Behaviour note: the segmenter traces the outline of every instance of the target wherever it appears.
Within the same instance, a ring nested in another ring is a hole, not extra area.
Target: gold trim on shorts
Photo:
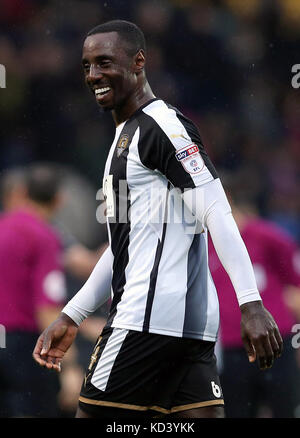
[[[198,402],[186,405],[178,406],[171,408],[170,413],[178,412],[191,409],[197,408],[210,406],[215,405],[224,405],[224,400],[222,399],[218,400],[211,400],[202,402]]]
[[[200,407],[204,407],[214,405],[224,405],[224,399],[216,400],[212,400],[184,405],[174,407],[169,410],[158,406],[141,406],[130,404],[121,403],[90,399],[80,396],[79,401],[84,403],[93,405],[110,407],[141,411],[154,410],[166,414],[183,411]]]

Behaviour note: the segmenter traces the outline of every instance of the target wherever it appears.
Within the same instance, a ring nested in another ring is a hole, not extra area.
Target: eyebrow
[[[106,55],[100,55],[95,57],[95,60],[100,61],[106,60],[107,59],[112,60],[113,58],[112,56]],[[88,63],[89,61],[88,59],[84,58],[82,58],[82,64]]]

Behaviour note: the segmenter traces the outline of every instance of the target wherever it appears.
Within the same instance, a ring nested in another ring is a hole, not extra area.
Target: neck
[[[146,80],[141,87],[137,88],[135,92],[132,94],[120,108],[112,110],[112,114],[114,121],[117,126],[122,123],[129,119],[140,107],[155,97],[154,93],[153,93],[149,84]]]
[[[31,201],[28,201],[24,206],[27,210],[31,212],[35,215],[39,217],[41,219],[47,222],[50,221],[50,220],[53,215],[53,208],[50,207],[45,205],[41,205]]]

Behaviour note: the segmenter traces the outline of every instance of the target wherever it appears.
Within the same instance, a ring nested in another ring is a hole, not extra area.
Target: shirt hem
[[[148,333],[159,334],[167,336],[170,336],[184,338],[198,339],[206,341],[215,342],[217,341],[217,335],[215,335],[199,332],[181,332],[173,330],[161,328],[149,327]],[[131,330],[141,332],[145,332],[142,326],[138,325],[117,323],[112,323],[110,327]]]

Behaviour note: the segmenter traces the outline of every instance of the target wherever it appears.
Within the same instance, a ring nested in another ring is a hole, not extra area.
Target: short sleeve
[[[197,127],[188,119],[174,109],[169,107],[165,104],[161,104],[156,110],[146,108],[139,117],[140,136],[139,147],[139,152],[142,163],[147,167],[151,169],[160,171],[171,183],[174,187],[178,188],[182,191],[186,189],[194,188],[211,181],[218,177],[217,173],[208,156],[203,146]]]

